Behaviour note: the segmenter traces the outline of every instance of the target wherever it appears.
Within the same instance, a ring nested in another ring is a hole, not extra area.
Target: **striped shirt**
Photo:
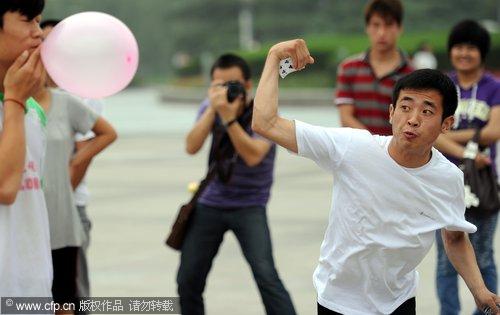
[[[336,106],[350,104],[354,105],[354,117],[364,124],[372,134],[387,135],[392,135],[392,130],[389,120],[389,106],[392,100],[392,92],[396,82],[402,77],[413,71],[406,56],[401,52],[401,64],[391,72],[381,78],[377,78],[370,64],[368,51],[346,59],[339,65],[337,75],[337,83],[335,99]]]

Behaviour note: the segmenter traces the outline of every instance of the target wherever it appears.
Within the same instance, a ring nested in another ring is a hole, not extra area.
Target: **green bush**
[[[315,64],[306,71],[297,76],[292,75],[282,82],[283,86],[322,87],[334,86],[336,78],[336,70],[338,65],[344,58],[367,50],[369,43],[367,36],[364,34],[324,34],[304,36],[312,56],[315,58]],[[451,69],[448,59],[447,44],[447,38],[448,34],[446,30],[445,32],[419,33],[404,33],[399,42],[399,47],[406,53],[410,55],[414,53],[420,44],[424,41],[430,43],[438,60],[438,65],[441,70],[447,71]],[[259,77],[263,68],[268,51],[272,43],[263,44],[260,50],[252,51],[234,51],[247,60],[250,65],[255,79]],[[492,34],[492,46],[487,63],[487,69],[500,69],[500,59],[492,57],[500,55],[500,34]],[[200,69],[199,61],[193,60],[192,64],[186,69],[180,69],[177,74],[182,76],[195,74]]]

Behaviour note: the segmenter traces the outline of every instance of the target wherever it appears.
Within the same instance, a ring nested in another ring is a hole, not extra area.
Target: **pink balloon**
[[[100,98],[112,95],[124,89],[133,78],[137,70],[139,58],[138,44],[131,31],[123,22],[108,14],[97,12],[83,12],[71,16],[60,22],[43,42],[41,51],[42,61],[47,71],[56,84],[64,90],[85,98]]]

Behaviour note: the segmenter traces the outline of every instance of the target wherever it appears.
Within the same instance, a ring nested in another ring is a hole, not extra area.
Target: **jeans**
[[[498,213],[486,218],[477,218],[466,215],[466,220],[477,226],[477,233],[468,234],[474,250],[479,268],[487,288],[493,293],[497,293],[497,273],[494,259],[493,246],[494,234],[496,229]],[[437,249],[438,249],[436,281],[437,291],[440,303],[440,315],[458,315],[460,312],[460,304],[458,290],[458,282],[457,273],[446,255],[440,231],[436,231],[436,237]],[[479,315],[484,313],[477,308],[473,315]]]
[[[265,207],[251,207],[226,210],[214,208],[198,204],[182,247],[180,265],[177,276],[178,292],[180,299],[182,314],[187,315],[197,315],[204,314],[204,304],[202,295],[206,284],[206,279],[223,238],[224,233],[229,230],[233,231],[240,245],[245,258],[249,264],[258,287],[267,314],[271,315],[280,314],[296,314],[290,296],[281,281],[275,268],[272,253],[272,248]]]

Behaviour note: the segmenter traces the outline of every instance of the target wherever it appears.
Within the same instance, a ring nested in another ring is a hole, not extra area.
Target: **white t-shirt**
[[[461,171],[436,150],[432,148],[432,158],[425,166],[411,169],[400,166],[388,155],[388,146],[392,137],[375,136],[364,130],[345,128],[327,128],[312,126],[296,120],[296,131],[298,154],[311,159],[334,176],[332,202],[328,226],[321,246],[319,263],[314,273],[313,280],[318,296],[318,303],[331,310],[349,315],[390,314],[408,299],[414,297],[418,281],[418,274],[415,269],[429,250],[434,240],[435,231],[442,228],[473,233],[477,228],[463,219],[465,210],[463,176]]]
[[[76,206],[86,206],[90,197],[90,193],[87,186],[85,177],[76,188],[74,191],[74,198]],[[103,101],[98,99],[84,99],[83,103],[93,110],[96,113],[101,117],[103,113]],[[75,136],[75,142],[85,141],[89,140],[95,137],[95,134],[90,130],[87,134],[83,134],[77,133]]]
[[[26,160],[21,189],[18,193],[15,202],[9,206],[0,204],[0,297],[16,296],[33,297],[51,297],[52,275],[52,265],[48,216],[42,186],[42,169],[45,150],[45,118],[42,108],[31,98],[27,103],[28,112],[25,116],[26,148]],[[0,103],[0,134],[3,126],[3,104]]]

